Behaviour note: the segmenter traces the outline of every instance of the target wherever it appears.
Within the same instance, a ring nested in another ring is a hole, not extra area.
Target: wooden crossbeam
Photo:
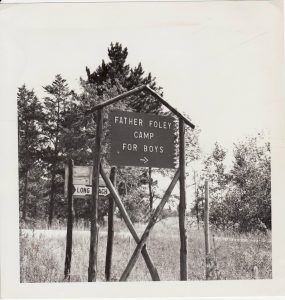
[[[176,173],[164,195],[160,203],[157,207],[152,215],[148,224],[140,240],[137,245],[133,254],[131,258],[120,279],[120,281],[126,281],[130,274],[139,256],[139,254],[145,245],[150,233],[163,209],[173,190],[179,178],[180,174],[179,168],[176,172]]]
[[[189,126],[193,129],[195,128],[195,125],[193,124],[179,112],[174,108],[165,100],[157,93],[149,87],[147,86],[145,86],[145,90],[147,91],[159,101],[172,112],[180,119],[181,119]]]
[[[140,243],[140,239],[136,232],[134,227],[120,198],[120,197],[117,192],[109,178],[105,172],[102,166],[102,164],[100,164],[100,171],[101,175],[105,182],[107,187],[109,190],[120,211],[125,222],[136,243]],[[148,253],[145,245],[143,245],[140,249],[141,252],[148,268],[151,275],[153,281],[159,281],[160,279],[157,270],[154,266],[152,261]]]
[[[173,107],[157,93],[149,87],[145,85],[143,85],[126,92],[121,94],[106,101],[95,106],[91,109],[85,112],[85,116],[89,115],[95,112],[96,110],[101,109],[106,106],[113,104],[121,100],[139,92],[144,91],[150,94],[165,106],[171,111],[179,118],[181,119],[189,126],[193,129],[195,128],[195,125],[193,124],[179,112]]]
[[[145,86],[143,85],[141,86],[140,86],[131,90],[121,94],[110,99],[95,106],[91,109],[85,112],[85,115],[88,115],[93,113],[97,110],[109,105],[113,104],[121,100],[139,92],[140,92],[145,89]]]

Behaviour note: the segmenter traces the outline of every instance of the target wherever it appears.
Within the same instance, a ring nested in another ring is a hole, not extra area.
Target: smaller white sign
[[[74,191],[73,196],[81,196],[92,195],[92,187],[89,185],[82,185],[74,184]],[[107,187],[101,187],[100,185],[99,190],[99,196],[107,196],[109,193],[109,191]]]
[[[83,185],[74,184],[75,191],[74,191],[73,195],[75,196],[79,196],[92,195],[92,188],[91,186]]]
[[[107,196],[109,193],[109,189],[106,187],[99,187],[99,195],[102,196]]]

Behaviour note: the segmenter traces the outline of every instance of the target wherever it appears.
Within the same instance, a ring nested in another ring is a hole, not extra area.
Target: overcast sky
[[[6,45],[14,59],[10,63],[12,69],[16,69],[14,81],[15,89],[23,83],[40,94],[43,85],[51,83],[57,73],[62,74],[68,81],[71,87],[77,90],[79,77],[86,78],[85,65],[94,70],[103,59],[107,59],[107,49],[111,41],[120,42],[129,49],[128,63],[133,66],[141,62],[145,70],[152,73],[163,88],[165,98],[174,106],[190,115],[194,124],[198,125],[202,130],[201,137],[202,148],[207,151],[212,148],[214,142],[218,141],[228,148],[233,142],[247,134],[270,127],[270,107],[274,99],[275,83],[274,77],[278,75],[275,71],[278,42],[278,29],[280,18],[278,11],[274,5],[266,1],[208,2],[175,3],[116,3],[72,5],[64,4],[19,5],[2,11],[2,21],[9,25],[6,36],[10,43]]]
[[[103,59],[107,60],[107,49],[111,42],[120,42],[129,49],[128,63],[133,66],[141,62],[144,69],[157,77],[158,84],[164,88],[165,99],[175,107],[191,116],[193,123],[201,128],[200,144],[205,152],[210,151],[215,141],[220,142],[224,147],[231,149],[234,142],[246,136],[271,127],[273,102],[278,101],[277,85],[279,73],[275,70],[281,58],[280,43],[281,13],[270,1],[215,1],[214,2],[142,3],[61,4],[19,5],[2,9],[1,13],[2,41],[0,48],[3,67],[9,70],[4,80],[16,103],[17,88],[24,83],[30,88],[34,88],[38,95],[42,95],[42,86],[51,83],[55,75],[59,73],[67,80],[71,88],[78,90],[80,76],[86,79],[85,66],[94,70]]]

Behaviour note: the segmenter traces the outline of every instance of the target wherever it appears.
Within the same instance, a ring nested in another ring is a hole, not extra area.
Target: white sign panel
[[[73,169],[73,184],[76,185],[91,185],[92,183],[92,170],[93,170],[92,166],[74,166]]]
[[[73,196],[81,196],[92,195],[92,186],[86,185],[84,185],[74,184],[74,191]],[[109,191],[107,187],[99,187],[99,196],[107,196],[109,193]]]
[[[74,166],[73,169],[73,196],[78,197],[84,197],[87,195],[92,195],[92,179],[93,167],[91,166]],[[100,175],[99,180],[99,195],[101,196],[105,196],[109,194],[109,190],[106,187],[106,185],[104,181]],[[67,197],[68,183],[68,175],[69,171],[68,169],[68,165],[65,165],[65,175],[64,192],[64,196]]]
[[[92,195],[92,188],[91,186],[83,185],[74,184],[74,188],[75,190],[73,194],[75,196],[79,196]]]
[[[107,196],[109,193],[109,189],[106,187],[99,187],[99,195],[102,196]]]

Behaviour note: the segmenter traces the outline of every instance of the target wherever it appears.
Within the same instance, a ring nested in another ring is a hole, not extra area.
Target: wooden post
[[[72,241],[73,221],[73,160],[69,158],[67,167],[68,169],[67,173],[69,177],[64,180],[68,180],[67,187],[67,195],[68,209],[67,226],[66,245],[65,266],[64,273],[64,277],[66,280],[70,280],[71,261],[72,255]]]
[[[88,282],[96,281],[97,275],[97,264],[98,236],[99,226],[97,221],[98,217],[98,210],[99,188],[99,182],[100,162],[101,140],[102,131],[103,125],[103,118],[102,109],[97,110],[97,122],[96,131],[95,144],[93,150],[93,167],[92,188],[91,211],[90,224],[91,222],[90,235],[90,246],[89,259],[88,278]]]
[[[148,238],[151,231],[163,209],[163,208],[170,196],[179,178],[180,173],[178,169],[173,179],[165,193],[160,203],[156,208],[150,219],[150,220],[140,240],[136,247],[134,252],[131,258],[120,279],[120,281],[126,281],[130,274],[139,256],[139,254],[145,245],[147,238]]]
[[[209,277],[209,256],[210,252],[209,239],[209,189],[208,182],[206,179],[205,184],[205,193],[204,212],[204,224],[205,242],[205,248],[206,266],[206,278],[208,281]]]
[[[152,213],[153,207],[153,201],[154,195],[152,189],[152,169],[150,166],[148,169],[149,173],[148,171],[148,177],[149,181],[148,179],[149,195],[149,206],[150,214]]]
[[[131,220],[128,215],[124,206],[118,194],[104,170],[101,164],[100,171],[101,175],[103,178],[109,190],[112,195],[114,200],[120,211],[123,219],[124,219],[125,223],[136,242],[136,243],[140,243],[140,238],[136,232]],[[160,279],[157,270],[154,266],[152,261],[147,251],[146,246],[144,246],[141,251],[143,257],[145,261],[151,275],[153,281],[159,281]]]
[[[180,280],[185,281],[187,280],[187,235],[185,225],[186,203],[186,199],[185,176],[185,125],[183,120],[179,118],[179,154],[180,184],[180,191],[179,214],[179,220],[180,242],[181,246],[180,247]]]
[[[113,247],[114,227],[113,221],[114,211],[114,202],[113,197],[110,193],[109,197],[108,217],[108,226],[107,245],[106,254],[105,271],[105,275],[106,281],[110,281],[111,277],[112,257]],[[110,176],[110,180],[115,188],[116,186],[116,168],[112,166]]]
[[[195,194],[195,205],[196,217],[198,230],[200,229],[199,220],[199,208],[198,193],[196,178],[196,172],[194,169],[194,178]]]

